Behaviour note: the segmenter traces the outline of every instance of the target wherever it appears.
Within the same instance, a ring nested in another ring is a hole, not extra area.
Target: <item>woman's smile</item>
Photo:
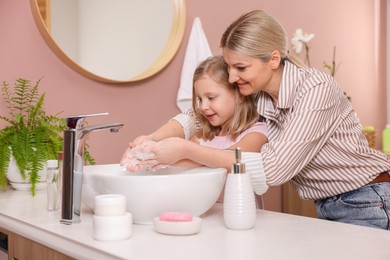
[[[245,88],[250,86],[251,85],[247,82],[237,82],[238,87],[241,89]]]

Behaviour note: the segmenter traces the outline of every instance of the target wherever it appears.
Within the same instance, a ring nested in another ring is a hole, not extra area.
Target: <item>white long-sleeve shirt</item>
[[[380,173],[390,170],[390,161],[384,154],[377,150],[370,148],[367,141],[362,132],[362,127],[357,116],[348,100],[333,78],[327,74],[313,68],[299,68],[286,60],[280,87],[278,101],[276,107],[273,106],[271,97],[265,92],[258,92],[258,110],[268,126],[269,142],[263,145],[261,153],[255,158],[261,161],[257,175],[265,174],[266,184],[271,186],[280,185],[286,182],[290,181],[302,199],[320,199],[336,195],[353,190],[365,185],[375,178]],[[184,130],[193,127],[194,123],[183,123]],[[253,182],[254,174],[251,174],[255,191],[257,184]],[[252,156],[246,165],[256,159]]]

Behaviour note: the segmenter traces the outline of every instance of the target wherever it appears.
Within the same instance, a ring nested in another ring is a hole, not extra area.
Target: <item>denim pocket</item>
[[[316,204],[318,213],[321,218],[341,222],[365,226],[385,229],[389,229],[389,186],[374,184],[365,186],[359,189],[329,198]]]
[[[360,189],[349,192],[343,194],[338,197],[338,202],[347,207],[354,208],[360,208],[379,207],[383,207],[383,203],[381,198],[371,187],[367,186]]]

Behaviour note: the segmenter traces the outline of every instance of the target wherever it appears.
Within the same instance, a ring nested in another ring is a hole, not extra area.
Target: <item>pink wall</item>
[[[176,56],[168,66],[154,77],[141,82],[119,85],[113,85],[97,82],[84,77],[71,70],[58,59],[47,46],[36,27],[27,1],[0,0],[0,81],[12,82],[19,77],[24,77],[35,81],[42,77],[41,89],[46,92],[46,106],[49,113],[63,111],[61,115],[109,112],[110,116],[99,119],[89,120],[90,124],[116,122],[125,122],[125,127],[117,134],[102,132],[91,134],[89,142],[92,154],[99,164],[118,162],[129,141],[141,134],[150,132],[179,112],[175,102],[184,54],[193,19],[199,15],[214,54],[219,52],[219,39],[227,25],[244,12],[254,9],[262,9],[271,13],[283,23],[290,38],[297,27],[302,27],[305,32],[315,33],[315,38],[310,42],[312,66],[322,68],[323,61],[331,62],[333,45],[337,45],[337,60],[342,62],[336,77],[342,87],[352,98],[352,102],[363,124],[370,124],[380,131],[386,123],[385,101],[385,67],[386,63],[385,38],[385,0],[329,0],[325,1],[315,0],[297,0],[293,1],[277,0],[270,1],[262,0],[244,0],[239,2],[220,0],[209,1],[203,0],[187,0],[187,25],[183,43]],[[281,210],[280,188],[274,188],[266,195],[266,209]],[[376,8],[382,4],[381,16],[377,15]],[[0,115],[6,108],[2,100],[0,106]],[[4,122],[0,122],[0,127],[4,126]],[[379,34],[377,27],[381,30]]]

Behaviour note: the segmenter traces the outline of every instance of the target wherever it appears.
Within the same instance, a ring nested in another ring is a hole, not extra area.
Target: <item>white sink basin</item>
[[[94,196],[102,194],[122,194],[126,196],[127,200],[127,210],[132,214],[134,223],[143,224],[151,224],[154,217],[158,217],[161,212],[173,211],[190,212],[194,216],[198,216],[204,213],[214,205],[224,187],[226,176],[226,169],[220,168],[214,168],[200,167],[192,169],[174,168],[169,168],[163,169],[153,172],[142,171],[134,173],[123,170],[119,164],[109,164],[105,165],[84,166],[82,203],[86,206],[94,210]]]

